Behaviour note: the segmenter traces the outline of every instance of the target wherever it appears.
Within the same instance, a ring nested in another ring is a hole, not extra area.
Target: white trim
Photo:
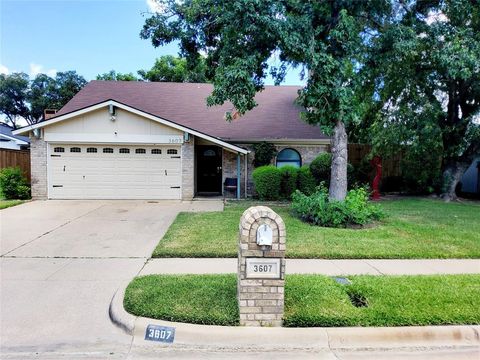
[[[97,143],[128,144],[151,144],[174,145],[181,145],[183,142],[183,135],[137,135],[133,134],[127,135],[101,134],[86,134],[48,133],[45,134],[44,140],[48,142],[55,142],[78,143],[86,144],[91,143]]]
[[[113,100],[109,100],[99,104],[93,105],[89,107],[56,117],[52,118],[48,120],[31,125],[25,127],[14,131],[13,134],[16,135],[22,134],[38,128],[42,128],[71,118],[77,116],[112,105],[140,116],[160,123],[165,125],[191,134],[205,139],[237,153],[247,154],[249,151],[216,138],[175,123],[157,116],[152,115],[124,104],[119,103]]]
[[[29,145],[29,143],[23,140],[13,137],[10,136],[5,134],[0,134],[1,137],[4,137],[10,140],[14,141],[18,144],[23,145]]]
[[[330,145],[332,140],[328,139],[270,139],[264,138],[266,139],[239,139],[241,140],[235,139],[229,139],[229,141],[236,144],[253,144],[263,142],[267,142],[276,145],[306,145],[304,146],[313,145]]]

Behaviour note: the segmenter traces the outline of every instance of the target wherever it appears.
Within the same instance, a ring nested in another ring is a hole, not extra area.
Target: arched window
[[[130,153],[130,149],[126,148],[120,148],[119,151],[120,154],[128,154]]]
[[[276,161],[276,166],[279,167],[285,166],[287,165],[296,167],[300,167],[301,165],[301,156],[296,150],[288,148],[284,149],[278,153]]]
[[[77,147],[71,147],[70,150],[71,153],[79,153],[81,152],[81,148]]]
[[[54,150],[54,152],[59,153],[59,152],[63,153],[65,149],[62,147],[55,147]]]
[[[175,149],[168,149],[167,152],[167,154],[175,155],[179,152]]]
[[[113,148],[103,148],[103,153],[114,153],[114,152]]]
[[[97,153],[97,148],[91,147],[90,147],[86,149],[87,153]]]
[[[135,150],[135,153],[138,154],[145,154],[146,152],[146,150],[141,148],[139,148]]]

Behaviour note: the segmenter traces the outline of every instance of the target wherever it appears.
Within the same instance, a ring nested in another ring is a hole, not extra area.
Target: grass
[[[337,229],[320,227],[307,224],[292,216],[287,205],[276,204],[271,206],[285,220],[287,231],[287,248],[286,257],[291,258],[325,258],[330,259],[355,258],[480,258],[480,205],[476,203],[446,203],[436,200],[419,198],[384,201],[381,205],[387,217],[373,228],[357,229]],[[191,213],[180,213],[154,251],[153,257],[237,257],[238,225],[243,211],[254,203],[250,202],[228,203],[223,212]]]
[[[318,275],[289,275],[286,280],[284,326],[294,327],[374,326],[450,325],[455,324],[480,324],[480,275],[390,276],[350,276],[351,285],[340,285],[329,277]],[[127,288],[124,303],[126,310],[136,315],[166,320],[203,324],[228,325],[238,325],[239,321],[236,296],[236,275],[150,275],[134,279]],[[359,308],[353,304],[351,299],[362,299],[368,306]]]
[[[0,199],[0,210],[3,209],[14,206],[24,203],[24,201],[22,200],[6,200]]]

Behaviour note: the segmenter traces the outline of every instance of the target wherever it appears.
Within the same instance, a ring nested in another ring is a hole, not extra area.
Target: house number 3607
[[[273,265],[253,265],[253,271],[256,272],[271,272],[272,270]]]

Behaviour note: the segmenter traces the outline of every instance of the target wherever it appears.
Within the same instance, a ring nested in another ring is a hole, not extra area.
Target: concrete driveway
[[[219,201],[199,201],[188,203],[173,201],[148,202],[144,201],[35,201],[0,211],[1,240],[0,245],[1,296],[0,311],[0,334],[1,358],[24,358],[32,356],[47,358],[125,358],[129,351],[132,338],[113,326],[108,316],[108,306],[113,295],[120,285],[133,278],[141,269],[157,244],[179,211],[203,211],[222,210],[223,204]]]

